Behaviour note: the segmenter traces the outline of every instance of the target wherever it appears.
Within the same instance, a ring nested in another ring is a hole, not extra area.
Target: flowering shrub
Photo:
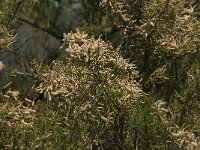
[[[197,11],[199,3],[191,2],[191,6],[184,7],[185,0],[172,1],[168,0],[129,1],[117,0],[87,1],[81,1],[86,11],[85,22],[75,33],[63,34],[63,41],[61,57],[48,64],[34,61],[23,65],[10,71],[8,67],[0,63],[0,75],[2,79],[0,83],[0,148],[5,149],[57,149],[118,150],[130,149],[165,150],[199,150],[200,121],[199,116],[200,82],[199,48],[200,26]],[[0,41],[0,46],[8,49],[14,38],[12,30],[7,25],[6,29],[2,28],[0,32],[4,32]],[[5,19],[10,15],[5,10]],[[47,33],[51,33],[51,27]],[[85,30],[85,33],[79,31]]]
[[[51,69],[47,69],[45,73],[43,73],[41,77],[43,81],[36,89],[37,92],[44,93],[44,97],[47,101],[51,101],[56,104],[58,113],[64,117],[67,124],[66,128],[69,128],[68,133],[71,137],[74,140],[80,140],[82,145],[84,147],[89,149],[95,146],[100,147],[121,147],[125,146],[125,141],[123,140],[126,136],[124,127],[126,126],[129,111],[134,110],[134,108],[139,102],[142,92],[136,80],[137,74],[136,67],[132,64],[130,64],[120,56],[118,50],[113,49],[110,44],[105,42],[99,38],[99,39],[90,38],[87,34],[81,33],[79,31],[76,33],[70,33],[64,36],[64,42],[68,46],[65,50],[67,54],[66,61],[55,61],[52,65]],[[73,132],[77,132],[75,136]],[[111,143],[116,143],[112,145]]]
[[[160,100],[155,103],[154,107],[157,112],[157,114],[159,117],[159,118],[170,136],[172,141],[176,143],[179,147],[180,148],[187,150],[198,150],[200,146],[200,142],[198,138],[199,137],[195,137],[194,133],[189,131],[186,129],[175,124],[175,118],[174,113],[169,109],[171,108],[166,108],[166,103]],[[170,118],[169,116],[170,113]]]

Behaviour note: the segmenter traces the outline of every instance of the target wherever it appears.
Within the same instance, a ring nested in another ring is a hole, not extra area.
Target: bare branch
[[[44,28],[35,23],[33,23],[29,21],[19,17],[15,17],[17,20],[23,22],[32,26],[46,33],[47,33],[55,38],[59,40],[62,40],[63,38],[63,36],[61,32],[60,34],[57,30],[49,28]]]

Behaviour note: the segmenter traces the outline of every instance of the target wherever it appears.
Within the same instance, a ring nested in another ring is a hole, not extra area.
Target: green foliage
[[[200,35],[200,23],[196,14],[197,8],[184,8],[184,0],[173,1],[167,0],[158,0],[128,1],[114,0],[94,1],[80,0],[84,10],[80,12],[85,16],[85,21],[75,33],[64,34],[62,49],[63,53],[61,58],[52,62],[49,66],[35,61],[16,69],[7,70],[7,73],[1,73],[2,81],[0,85],[0,146],[4,149],[54,149],[119,150],[123,149],[160,150],[198,150],[200,146],[200,121],[199,117],[200,99],[200,55],[199,51]],[[0,16],[4,20],[8,19],[9,9],[5,8],[5,14]],[[39,14],[39,2],[34,11]],[[45,3],[41,0],[41,7]],[[9,3],[2,3],[2,7]],[[86,31],[87,34],[79,31]],[[10,30],[9,26],[5,28]]]
[[[2,48],[9,47],[13,41],[14,40],[13,35],[13,31],[9,28],[11,23],[13,22],[12,17],[13,11],[12,11],[13,9],[12,8],[15,3],[17,3],[17,1],[7,1],[3,0],[2,2],[1,0],[0,7],[0,48]]]
[[[0,48],[9,48],[15,39],[15,35],[14,28],[16,19],[15,18],[16,15],[21,8],[22,6],[22,4],[27,4],[27,1],[23,0],[1,0],[0,3]],[[30,4],[34,3],[37,1],[35,0],[31,0],[29,4],[29,6],[31,6]]]
[[[134,65],[127,63],[111,45],[106,43],[100,39],[89,38],[88,35],[77,32],[78,33],[65,35],[64,41],[69,44],[67,50],[66,48],[67,56],[66,61],[57,61],[52,64],[50,68],[40,70],[40,65],[30,69],[29,73],[21,73],[21,75],[25,75],[28,79],[32,74],[31,78],[37,81],[37,84],[31,83],[36,86],[35,92],[44,96],[42,98],[34,97],[33,101],[38,101],[31,107],[34,107],[34,118],[31,123],[34,132],[42,132],[37,128],[45,127],[44,131],[51,132],[52,128],[49,129],[49,124],[52,124],[52,121],[59,125],[65,132],[66,139],[64,146],[74,149],[91,149],[95,147],[102,148],[112,148],[117,149],[126,147],[125,141],[127,134],[129,113],[134,111],[134,107],[140,103],[139,99],[142,93],[135,79],[137,76],[137,72]],[[4,97],[10,99],[14,98],[18,102],[18,95],[11,96],[11,91],[13,95],[16,91],[6,90]],[[23,104],[30,105],[29,98],[20,96],[25,99],[25,101],[21,100],[22,109],[24,108]],[[28,124],[23,115],[19,120]],[[40,106],[39,101],[44,101],[47,103]],[[46,107],[41,113],[39,108],[45,106]],[[55,121],[53,113],[60,119],[56,120]],[[45,146],[51,148],[55,144],[47,145]],[[60,132],[54,124],[53,128],[56,128],[56,132]],[[37,123],[37,119],[41,121],[41,125]],[[36,133],[36,137],[42,133]],[[33,141],[32,144],[37,143],[37,141]],[[43,123],[43,118],[47,115]],[[8,113],[2,111],[2,113],[10,114]],[[18,125],[16,131],[18,134]],[[20,73],[16,73],[19,77]],[[47,133],[43,133],[44,137]],[[35,147],[35,144],[30,147]],[[29,109],[30,106],[25,108],[28,109]],[[48,144],[51,144],[50,140]],[[52,120],[49,122],[48,119]]]
[[[45,81],[37,88],[40,92],[44,91],[44,95],[48,101],[53,101],[59,110],[66,110],[64,111],[59,111],[65,118],[70,132],[68,133],[71,138],[71,143],[75,143],[72,147],[76,149],[91,149],[92,147],[113,148],[119,148],[125,146],[123,140],[125,135],[124,127],[128,118],[128,110],[131,110],[138,101],[141,94],[135,79],[137,73],[134,68],[134,65],[128,64],[125,60],[121,58],[117,51],[113,49],[111,45],[107,44],[100,39],[96,40],[94,38],[90,38],[85,34],[78,33],[74,34],[70,33],[64,37],[65,42],[69,42],[69,46],[66,50],[68,55],[66,62],[55,62],[50,70],[42,77]]]
[[[121,49],[122,55],[126,58],[130,58],[130,61],[134,62],[139,69],[142,79],[143,89],[148,92],[153,89],[165,89],[162,91],[156,91],[156,93],[162,93],[166,100],[169,100],[174,94],[174,92],[179,90],[187,77],[187,72],[192,64],[195,64],[191,61],[199,60],[199,39],[200,27],[199,22],[193,15],[183,15],[184,10],[184,1],[176,1],[178,2],[170,1],[143,1],[136,3],[132,3],[132,1],[125,3],[117,0],[109,3],[106,1],[102,3],[102,6],[109,10],[112,15],[119,19],[114,23],[120,26],[121,38],[122,38]],[[129,8],[136,8],[137,6],[140,8],[133,11]]]

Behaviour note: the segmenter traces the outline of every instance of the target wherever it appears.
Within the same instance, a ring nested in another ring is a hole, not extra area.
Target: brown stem
[[[47,33],[55,38],[59,40],[62,40],[63,38],[63,34],[58,32],[56,32],[58,31],[50,28],[44,28],[35,23],[33,23],[25,19],[19,17],[15,17],[17,20],[23,22],[32,26],[46,33]]]

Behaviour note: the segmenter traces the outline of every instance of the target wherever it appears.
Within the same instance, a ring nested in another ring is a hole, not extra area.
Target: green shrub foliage
[[[1,65],[0,100],[0,148],[7,149],[29,149],[112,150],[199,150],[200,144],[200,121],[199,117],[200,99],[200,24],[198,16],[199,2],[193,1],[185,5],[185,0],[126,0],[105,0],[99,1],[80,0],[85,10],[81,12],[85,19],[82,25],[74,32],[63,34],[63,38],[60,57],[49,65],[34,61],[14,69]],[[2,34],[0,46],[8,48],[14,37],[9,41],[11,31],[10,26],[6,26],[6,20],[10,9],[0,14],[3,26],[6,30]],[[0,7],[14,5],[15,1],[10,5],[6,0]]]
[[[111,45],[106,43],[100,39],[89,38],[87,34],[78,32],[74,34],[72,33],[64,36],[64,42],[68,43],[68,48],[66,49],[67,57],[65,62],[55,62],[52,64],[52,68],[42,75],[44,82],[36,89],[40,92],[44,92],[45,98],[60,107],[56,108],[65,110],[58,113],[65,117],[67,125],[66,128],[69,128],[68,134],[74,142],[80,141],[78,145],[73,145],[74,148],[91,149],[94,147],[109,148],[118,148],[126,146],[125,145],[126,128],[125,130],[129,115],[129,110],[132,110],[133,107],[138,104],[141,93],[139,86],[135,80],[137,73],[135,66],[130,64],[119,55],[118,51],[113,49]]]
[[[58,122],[63,129],[67,137],[64,145],[66,145],[74,149],[92,149],[96,147],[103,149],[109,149],[111,148],[118,149],[126,147],[126,139],[130,112],[134,111],[135,106],[139,105],[142,92],[138,84],[135,80],[138,74],[136,68],[133,64],[129,64],[126,60],[121,57],[118,50],[116,50],[109,44],[100,39],[89,38],[87,34],[81,33],[79,31],[76,33],[70,33],[64,36],[64,42],[68,45],[66,51],[66,57],[65,61],[54,61],[49,69],[49,67],[42,69],[40,73],[34,68],[32,74],[37,74],[37,78],[41,83],[35,84],[35,92],[43,96],[32,100],[37,103],[45,101],[56,115],[60,118]],[[17,101],[18,92],[8,90],[6,98],[10,98],[14,97]],[[36,124],[33,123],[38,119],[33,119],[31,128],[35,128]],[[28,124],[22,116],[24,122]],[[35,68],[39,68],[36,64]],[[31,118],[35,118],[35,112],[33,117]],[[19,72],[16,73],[19,77]],[[13,95],[10,96],[11,91]],[[37,111],[36,109],[31,112]]]

